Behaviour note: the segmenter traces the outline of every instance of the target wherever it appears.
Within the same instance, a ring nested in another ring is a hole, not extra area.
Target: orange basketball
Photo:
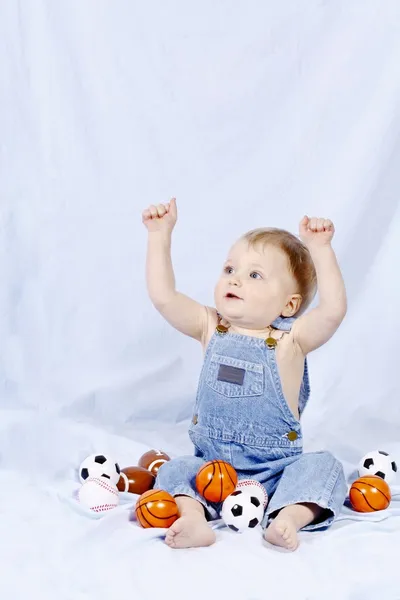
[[[386,481],[379,477],[374,475],[368,475],[358,478],[352,485],[350,490],[349,497],[352,507],[359,512],[372,512],[386,509],[389,505],[391,500],[391,494],[390,489]]]
[[[196,477],[196,486],[198,491],[208,502],[217,503],[223,502],[235,489],[238,481],[238,477],[234,468],[227,462],[219,460],[214,460],[205,463],[199,470]]]
[[[135,511],[137,519],[143,528],[148,528],[152,527],[163,528],[169,528],[179,516],[178,511],[178,507],[173,497],[166,491],[157,489],[147,491],[140,496],[136,504]]]

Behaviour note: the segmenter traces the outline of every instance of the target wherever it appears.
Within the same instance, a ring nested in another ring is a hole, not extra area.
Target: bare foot
[[[195,513],[193,514],[184,515],[174,522],[167,532],[165,540],[166,544],[172,548],[178,548],[201,547],[208,546],[214,543],[216,539],[215,533],[208,524],[203,515]]]
[[[296,550],[299,544],[298,539],[296,524],[295,520],[289,516],[279,517],[278,515],[272,522],[265,531],[264,538],[269,542],[274,545],[280,546],[292,551]]]

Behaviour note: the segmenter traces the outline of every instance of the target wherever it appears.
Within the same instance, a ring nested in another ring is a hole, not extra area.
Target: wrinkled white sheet
[[[211,303],[213,286],[229,243],[244,230],[266,224],[295,230],[303,213],[332,217],[337,228],[335,244],[348,289],[349,313],[338,334],[310,359],[313,395],[303,419],[307,450],[329,448],[343,461],[350,483],[359,458],[370,449],[385,448],[400,462],[398,358],[400,283],[398,278],[400,122],[400,7],[397,1],[311,2],[170,2],[3,0],[0,9],[0,597],[9,600],[28,598],[79,600],[171,598],[259,600],[269,598],[308,600],[400,599],[398,552],[400,541],[400,482],[393,486],[394,499],[388,511],[357,520],[348,510],[328,532],[302,534],[300,549],[292,555],[263,547],[259,531],[238,537],[217,524],[218,543],[211,548],[172,552],[162,541],[163,530],[143,531],[129,521],[130,499],[103,519],[91,519],[78,511],[72,500],[77,484],[76,467],[92,451],[112,454],[123,465],[133,464],[148,447],[160,447],[173,455],[192,452],[186,433],[201,362],[201,349],[166,325],[148,302],[144,279],[146,236],[139,217],[143,206],[177,196],[180,216],[172,247],[178,288],[204,302]]]

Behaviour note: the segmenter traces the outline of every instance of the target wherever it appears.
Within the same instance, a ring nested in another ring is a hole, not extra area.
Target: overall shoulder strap
[[[291,329],[296,319],[295,317],[283,317],[279,316],[278,318],[274,320],[271,324],[272,327],[279,330],[289,332]]]

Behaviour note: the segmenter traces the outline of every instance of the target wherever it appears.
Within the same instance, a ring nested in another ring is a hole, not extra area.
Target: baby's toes
[[[174,536],[182,532],[182,531],[184,527],[184,521],[181,519],[183,518],[179,518],[171,525],[168,531],[172,536]]]

